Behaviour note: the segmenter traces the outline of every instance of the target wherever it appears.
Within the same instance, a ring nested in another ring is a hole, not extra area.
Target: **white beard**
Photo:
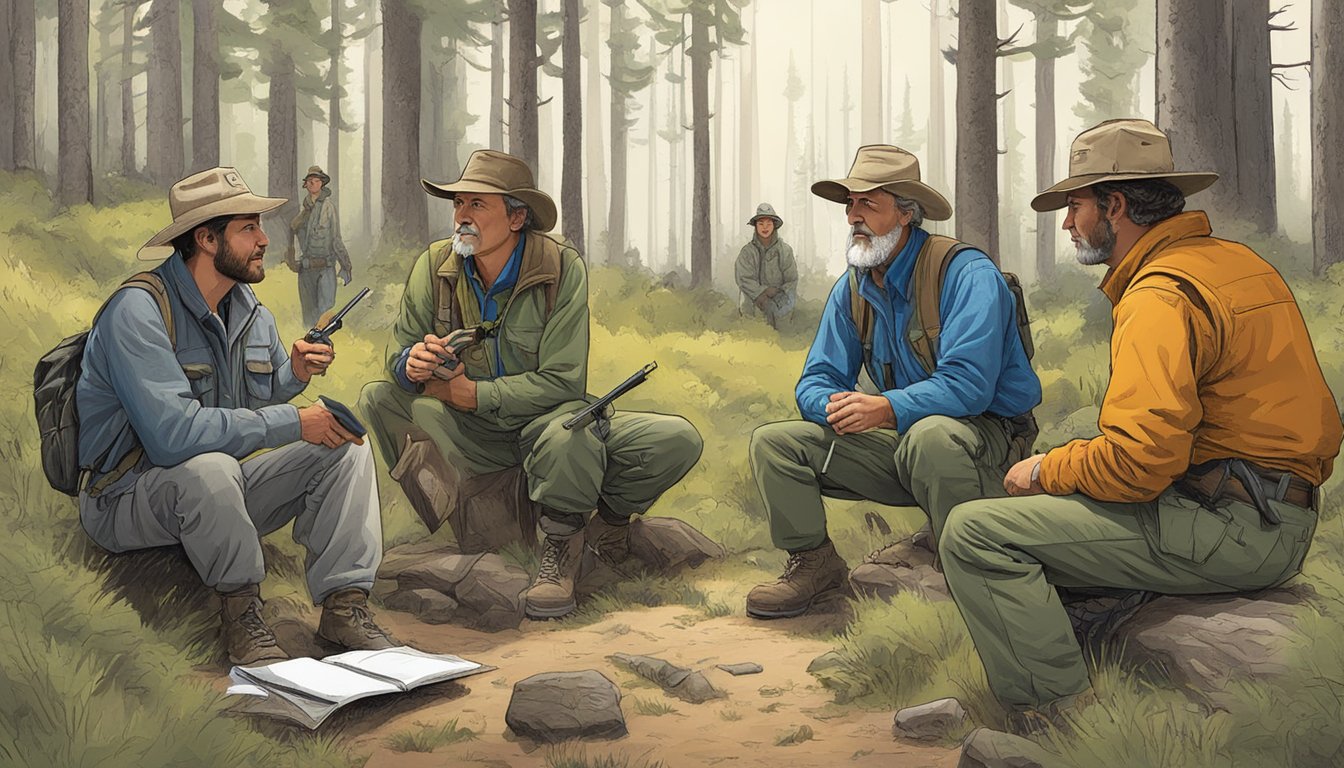
[[[848,237],[846,247],[846,260],[850,266],[860,269],[868,269],[879,266],[888,260],[893,250],[900,241],[904,231],[904,227],[898,226],[890,232],[884,235],[867,238],[865,242],[856,242],[853,230]]]
[[[475,249],[474,245],[465,242],[455,233],[452,245],[454,253],[464,258],[472,256]]]
[[[1080,239],[1077,249],[1076,258],[1079,263],[1086,266],[1098,265],[1104,263],[1111,255],[1116,243],[1116,235],[1108,220],[1103,219],[1099,227],[1100,242],[1096,245],[1092,244],[1088,235],[1084,234]]]

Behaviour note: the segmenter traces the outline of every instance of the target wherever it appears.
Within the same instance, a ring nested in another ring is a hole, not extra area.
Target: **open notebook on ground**
[[[404,646],[378,651],[352,651],[320,659],[302,657],[266,665],[231,668],[229,694],[243,694],[249,697],[234,708],[238,711],[286,718],[315,729],[336,710],[353,701],[368,697],[408,691],[420,686],[451,680],[493,669],[449,654],[430,654]]]

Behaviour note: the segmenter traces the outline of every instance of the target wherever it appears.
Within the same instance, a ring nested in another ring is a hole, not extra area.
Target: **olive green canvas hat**
[[[459,193],[506,194],[521,200],[530,207],[534,215],[537,229],[548,232],[555,226],[557,219],[556,206],[550,197],[536,188],[532,171],[523,160],[503,152],[492,150],[476,150],[469,158],[459,180],[446,184],[438,184],[422,179],[421,183],[427,193],[440,198],[452,199]]]

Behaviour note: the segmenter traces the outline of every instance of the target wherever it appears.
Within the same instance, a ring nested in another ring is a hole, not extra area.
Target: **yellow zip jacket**
[[[1204,212],[1187,212],[1156,224],[1106,276],[1100,287],[1112,303],[1111,377],[1099,415],[1100,437],[1073,441],[1044,455],[1039,482],[1054,496],[1079,492],[1101,501],[1136,502],[1151,500],[1184,475],[1190,465],[1221,458],[1244,458],[1268,469],[1288,471],[1318,486],[1329,476],[1344,433],[1336,403],[1324,379],[1299,308],[1278,271],[1243,244],[1213,238]]]

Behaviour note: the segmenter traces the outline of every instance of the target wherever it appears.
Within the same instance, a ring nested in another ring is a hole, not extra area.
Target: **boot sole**
[[[530,619],[552,619],[561,618],[568,615],[576,610],[577,602],[572,602],[565,606],[543,608],[525,604],[524,609],[525,616]]]
[[[802,607],[794,610],[780,611],[771,611],[755,609],[748,605],[745,612],[748,617],[765,620],[796,617],[807,613],[816,602],[849,593],[847,581],[844,583],[817,593]]]

